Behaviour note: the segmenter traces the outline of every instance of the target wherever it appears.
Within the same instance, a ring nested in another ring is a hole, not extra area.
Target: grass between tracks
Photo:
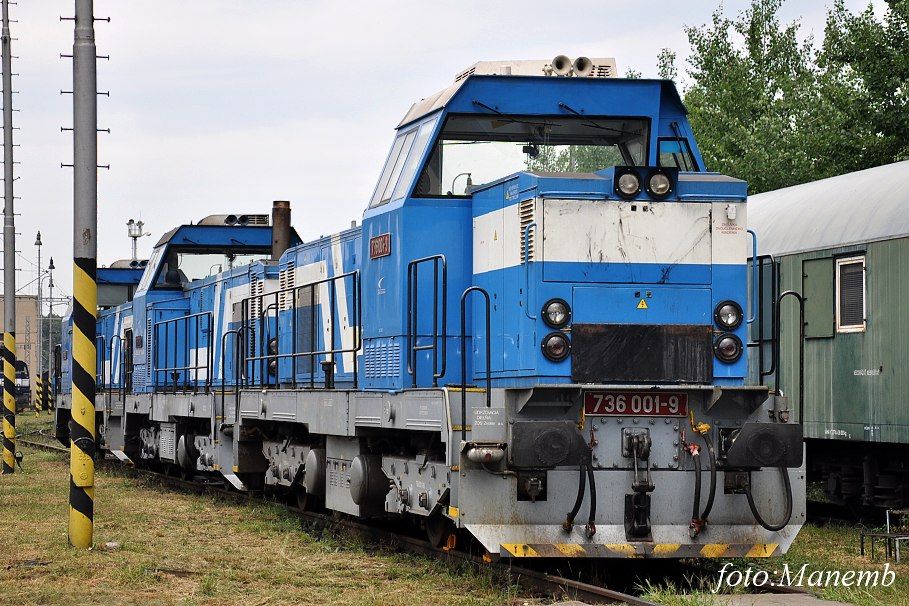
[[[102,469],[97,475],[95,550],[84,552],[67,547],[68,466],[60,460],[63,455],[24,448],[24,472],[0,480],[0,604],[120,605],[135,604],[212,604],[241,603],[247,606],[290,604],[372,604],[376,605],[465,604],[478,605],[525,604],[505,580],[447,563],[370,547],[338,535],[316,539],[303,530],[298,519],[278,506],[263,504],[240,505],[214,497],[185,494],[159,488],[151,481],[127,477]],[[18,417],[23,435],[36,426],[32,414]],[[103,548],[106,542],[120,542],[121,548],[110,551]]]
[[[419,606],[424,604],[521,605],[539,602],[519,597],[519,590],[503,579],[475,569],[377,548],[340,534],[315,538],[302,529],[298,519],[279,507],[260,503],[241,505],[215,497],[179,493],[158,487],[153,480],[136,479],[104,468],[97,475],[95,550],[82,553],[66,545],[68,467],[60,454],[25,449],[24,472],[0,479],[0,604],[122,605],[131,604],[216,604],[239,603],[249,606],[290,604],[389,605]],[[817,570],[881,570],[883,564],[858,555],[859,527],[833,525],[805,527],[784,559],[732,561],[738,571],[751,567],[775,571],[787,562],[793,572],[808,563],[808,573]],[[667,606],[713,606],[720,603],[712,592],[721,562],[710,562],[685,582],[675,586],[644,584],[641,596]],[[864,606],[909,606],[909,564],[891,565],[897,580],[891,588],[810,588],[824,598]],[[27,413],[18,417],[21,435],[39,428],[50,429],[48,417],[37,418]],[[109,551],[102,547],[109,541],[120,543],[120,549]]]
[[[844,587],[831,584],[825,587],[808,586],[813,571],[884,571],[883,550],[880,546],[876,549],[877,560],[872,562],[869,556],[859,556],[859,540],[861,527],[831,524],[824,526],[805,525],[787,554],[779,559],[732,560],[735,569],[743,572],[750,566],[754,572],[760,569],[770,572],[770,581],[777,579],[787,563],[793,580],[803,565],[807,565],[803,588],[813,592],[824,599],[863,606],[909,606],[909,564],[889,562],[889,568],[895,572],[895,580],[891,587]],[[714,606],[726,602],[719,601],[713,591],[719,580],[718,571],[725,561],[704,563],[704,573],[692,574],[685,586],[644,586],[643,597],[668,606]],[[741,588],[743,593],[751,593],[753,589]]]

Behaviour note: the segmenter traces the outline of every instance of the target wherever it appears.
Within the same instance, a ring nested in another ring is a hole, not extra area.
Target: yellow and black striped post
[[[97,292],[95,259],[75,258],[74,267],[72,321],[73,325],[72,352],[72,416],[70,426],[71,450],[71,468],[69,542],[76,547],[87,548],[92,546],[93,522],[95,431],[96,315]]]
[[[2,473],[9,474],[14,473],[15,459],[15,442],[16,438],[15,419],[16,406],[15,357],[15,336],[13,332],[8,331],[3,334],[3,346],[2,350],[3,366],[3,430]]]
[[[78,548],[90,548],[93,542],[94,458],[96,446],[95,398],[97,289],[96,280],[97,234],[97,118],[96,46],[94,32],[93,0],[75,0],[73,60],[74,203],[73,208],[73,279],[71,376],[72,386],[70,434],[71,469],[69,521],[69,543]]]
[[[42,384],[42,379],[40,375],[36,375],[35,380],[34,407],[36,417],[39,416],[42,409],[42,391],[43,393]]]

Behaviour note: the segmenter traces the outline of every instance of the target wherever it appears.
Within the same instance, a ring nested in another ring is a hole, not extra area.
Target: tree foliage
[[[778,15],[783,0],[753,0],[749,8],[732,20],[718,8],[708,25],[685,28],[691,48],[688,75],[691,82],[683,94],[701,151],[709,169],[748,179],[753,194],[907,158],[909,127],[907,79],[909,72],[909,0],[892,0],[882,22],[876,19],[872,7],[854,15],[838,0],[829,11],[823,44],[817,50],[811,37],[800,43],[798,22],[782,24]],[[674,54],[666,48],[657,59],[660,75],[674,74]]]

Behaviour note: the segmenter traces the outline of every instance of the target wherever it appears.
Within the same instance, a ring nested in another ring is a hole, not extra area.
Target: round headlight
[[[716,324],[722,328],[729,329],[735,329],[741,324],[743,316],[742,308],[739,304],[733,301],[723,301],[715,308],[714,319]]]
[[[554,332],[544,337],[541,346],[544,356],[548,359],[555,362],[559,362],[567,358],[570,352],[571,347],[567,337],[562,332]]]
[[[714,352],[717,358],[724,362],[730,363],[738,360],[742,353],[742,343],[736,335],[729,333],[724,333],[717,338],[714,344]]]
[[[275,376],[277,375],[278,365],[277,360],[271,360],[267,366],[269,375]]]
[[[571,315],[570,308],[566,301],[559,299],[551,299],[543,306],[542,315],[544,322],[549,326],[553,328],[560,328],[564,326],[569,322]]]
[[[631,198],[635,196],[639,193],[641,188],[640,181],[636,173],[630,172],[626,172],[618,178],[617,189],[619,194],[627,198]]]
[[[653,197],[658,198],[662,198],[668,195],[671,191],[671,181],[669,177],[666,173],[659,171],[655,171],[648,177],[648,193]]]
[[[268,342],[268,350],[269,354],[278,354],[278,338],[271,338]]]

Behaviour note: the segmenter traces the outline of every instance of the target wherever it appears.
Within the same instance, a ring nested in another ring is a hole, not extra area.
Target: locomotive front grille
[[[710,383],[713,378],[712,328],[707,325],[647,325],[625,324],[574,324],[571,331],[572,345],[572,377],[575,382],[584,383],[635,382]]]

